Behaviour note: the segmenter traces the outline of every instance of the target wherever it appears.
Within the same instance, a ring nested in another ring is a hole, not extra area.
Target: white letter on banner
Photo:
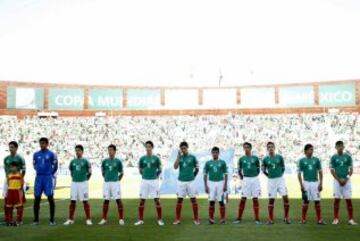
[[[55,98],[55,104],[58,106],[62,106],[63,104],[60,99],[60,98],[63,99],[63,96],[59,95],[58,94]]]

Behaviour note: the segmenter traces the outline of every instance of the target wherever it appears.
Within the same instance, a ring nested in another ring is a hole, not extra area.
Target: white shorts
[[[219,202],[223,200],[223,196],[224,192],[223,191],[224,185],[224,181],[216,181],[218,182],[212,181],[208,181],[209,192],[208,196],[208,200],[211,201],[219,201]]]
[[[8,189],[7,180],[5,180],[3,186],[2,194],[4,198],[6,198]]]
[[[256,198],[260,197],[261,193],[261,189],[260,182],[258,177],[244,177],[242,183],[242,194],[241,192],[242,197],[251,198]]]
[[[320,201],[321,197],[318,187],[319,187],[319,181],[313,182],[304,181],[304,188],[307,193],[308,200],[311,201]]]
[[[154,180],[150,180],[142,179],[140,187],[140,198],[142,199],[146,199],[150,198],[152,199],[159,198],[160,194],[159,185],[159,181],[158,179]]]
[[[198,194],[194,181],[182,182],[184,181],[178,181],[177,184],[177,193],[176,193],[178,198],[184,198],[187,196],[189,196],[191,198],[195,198]]]
[[[276,199],[278,192],[281,197],[289,195],[288,194],[288,193],[284,177],[280,177],[276,178],[269,178],[268,181],[268,195],[270,199]]]
[[[70,197],[72,201],[87,201],[89,198],[89,192],[88,181],[83,181],[85,182],[72,182],[71,187],[71,197]]]
[[[334,180],[333,187],[333,194],[334,198],[338,198],[351,199],[352,197],[352,189],[351,180],[348,180],[347,183],[343,186],[341,186],[337,180]]]
[[[103,187],[103,198],[106,200],[114,199],[113,200],[121,199],[121,188],[119,180],[114,182],[104,182]]]

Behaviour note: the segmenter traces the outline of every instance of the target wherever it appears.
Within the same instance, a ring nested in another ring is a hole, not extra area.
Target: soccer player
[[[330,164],[331,174],[333,175],[334,179],[333,189],[334,193],[334,219],[332,224],[337,225],[339,222],[339,207],[341,198],[344,198],[346,201],[346,205],[349,219],[348,223],[351,225],[355,225],[357,224],[354,220],[353,216],[352,197],[352,190],[350,177],[352,176],[353,170],[352,157],[344,152],[344,143],[341,141],[337,141],[335,146],[337,153],[331,157]]]
[[[263,159],[262,164],[262,170],[264,174],[268,177],[268,192],[269,200],[268,207],[269,219],[268,224],[274,224],[274,206],[275,200],[278,192],[282,196],[284,205],[284,223],[289,224],[291,223],[289,216],[289,204],[288,193],[285,181],[283,175],[285,171],[285,165],[283,157],[280,155],[275,153],[275,144],[272,142],[268,142],[267,145],[268,155]]]
[[[18,147],[18,143],[15,141],[11,141],[8,145],[10,154],[4,158],[4,163],[5,177],[10,173],[11,165],[11,163],[16,163],[18,171],[20,172],[23,177],[25,176],[26,168],[25,162],[24,158],[17,154]],[[4,181],[3,189],[4,205],[4,209],[5,221],[7,220],[7,216],[6,201],[8,188],[7,181]],[[20,220],[19,224],[21,224],[23,220]],[[25,195],[24,198],[25,200]]]
[[[103,195],[104,201],[103,203],[102,220],[97,224],[102,225],[106,224],[107,220],[107,216],[109,208],[110,199],[115,199],[117,205],[118,211],[119,225],[125,225],[124,218],[124,208],[123,203],[121,199],[121,189],[120,182],[122,179],[124,174],[122,160],[115,158],[116,152],[116,146],[112,144],[108,146],[108,150],[109,158],[102,161],[101,167],[104,180],[103,189]]]
[[[6,203],[7,215],[7,225],[10,226],[18,226],[22,220],[24,195],[23,190],[24,181],[23,176],[18,170],[17,164],[16,162],[12,162],[10,168],[10,172],[7,176],[7,181],[8,187]],[[17,210],[17,216],[16,221],[14,224],[13,219],[13,209],[16,208]]]
[[[308,209],[309,201],[314,201],[317,218],[317,223],[320,225],[324,225],[326,224],[321,217],[320,194],[323,188],[323,175],[321,163],[318,158],[313,156],[314,147],[310,144],[306,144],[304,148],[305,157],[299,160],[298,167],[298,179],[300,184],[303,200],[302,215],[301,224],[306,224],[307,213]]]
[[[196,197],[197,195],[197,190],[194,182],[195,178],[199,171],[199,165],[197,159],[193,154],[189,154],[188,147],[188,143],[184,141],[180,143],[180,149],[174,164],[174,169],[179,169],[179,173],[177,187],[177,194],[176,215],[176,219],[173,224],[176,225],[181,223],[181,214],[183,199],[187,196],[189,196],[192,204],[193,213],[194,217],[194,225],[200,225],[198,214],[198,206]]]
[[[154,199],[155,204],[157,213],[158,225],[163,226],[164,222],[162,219],[162,210],[160,202],[159,193],[159,177],[161,173],[161,162],[159,158],[155,155],[153,155],[153,151],[154,145],[152,141],[147,141],[145,144],[146,151],[146,155],[142,156],[139,161],[139,170],[142,177],[141,185],[140,189],[140,201],[138,211],[138,221],[133,224],[137,226],[144,224],[144,208],[146,199],[150,198]]]
[[[76,207],[76,203],[79,199],[79,201],[83,202],[83,205],[86,217],[86,225],[93,225],[90,216],[90,206],[88,201],[89,197],[89,188],[88,181],[91,176],[91,165],[89,161],[83,157],[84,149],[82,145],[75,145],[76,158],[71,161],[69,165],[69,168],[72,178],[70,203],[69,208],[69,219],[63,225],[70,225],[74,223],[74,215]]]
[[[255,224],[261,224],[259,217],[259,204],[258,197],[260,196],[261,192],[260,182],[259,181],[258,176],[260,172],[260,162],[258,157],[252,154],[252,144],[246,141],[243,145],[243,150],[244,148],[245,155],[240,158],[238,162],[238,173],[242,182],[242,189],[241,200],[239,206],[237,219],[233,222],[236,224],[240,224],[242,222],[242,218],[243,212],[245,208],[247,198],[253,198],[253,208],[255,219]]]
[[[219,159],[220,149],[217,147],[213,147],[211,152],[212,156],[212,160],[207,161],[204,167],[204,177],[205,191],[208,195],[209,205],[209,224],[215,224],[214,216],[215,210],[215,202],[218,201],[220,208],[220,224],[226,224],[226,209],[224,199],[224,194],[227,190],[228,173],[227,168],[226,161]]]
[[[40,147],[40,151],[34,153],[33,158],[33,164],[36,174],[34,189],[34,220],[33,225],[39,225],[39,216],[41,197],[43,192],[47,196],[49,204],[50,216],[50,220],[49,225],[52,226],[56,225],[54,218],[55,212],[54,190],[55,188],[56,174],[58,167],[58,162],[57,155],[53,152],[48,149],[49,143],[48,138],[42,137],[39,141]]]

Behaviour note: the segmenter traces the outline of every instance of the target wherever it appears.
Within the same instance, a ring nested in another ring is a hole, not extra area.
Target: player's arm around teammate
[[[76,158],[71,161],[69,165],[69,168],[72,180],[71,187],[70,201],[69,210],[69,216],[68,220],[63,225],[70,225],[74,223],[74,217],[76,206],[76,202],[79,201],[83,202],[84,209],[86,218],[86,225],[92,225],[90,214],[90,206],[88,201],[89,199],[89,186],[88,181],[90,178],[92,173],[91,169],[91,165],[88,160],[83,158],[84,149],[82,145],[76,145],[75,148]]]
[[[245,155],[240,158],[238,162],[238,173],[240,177],[243,181],[242,182],[242,187],[241,198],[238,210],[238,214],[237,219],[233,222],[236,224],[240,224],[242,221],[242,217],[245,207],[247,198],[253,198],[253,208],[255,220],[255,224],[261,224],[259,217],[259,204],[258,197],[260,196],[261,192],[260,182],[258,176],[260,172],[260,162],[258,157],[252,154],[252,147],[251,143],[246,142],[243,144],[243,148]]]
[[[117,149],[115,145],[112,144],[108,146],[108,153],[109,157],[102,161],[101,170],[102,168],[102,174],[104,179],[103,190],[103,196],[104,200],[103,204],[102,217],[101,221],[97,224],[102,225],[107,224],[107,217],[109,208],[110,200],[112,199],[116,201],[118,213],[119,225],[125,225],[124,218],[124,208],[123,203],[121,199],[121,187],[120,182],[123,177],[123,165],[121,160],[116,157],[116,153]]]
[[[218,201],[220,208],[220,224],[226,224],[226,208],[224,200],[224,194],[227,190],[228,173],[227,168],[226,162],[220,159],[219,160],[220,149],[217,147],[213,147],[211,152],[212,156],[212,160],[207,161],[204,168],[204,180],[205,190],[208,195],[209,205],[209,224],[215,224],[214,214],[215,212],[215,202]]]
[[[264,175],[268,177],[268,194],[269,198],[268,209],[269,217],[268,224],[274,224],[274,206],[276,197],[278,192],[282,196],[283,200],[284,208],[284,223],[289,224],[291,223],[289,216],[289,204],[288,193],[284,177],[285,167],[284,158],[280,155],[275,153],[275,144],[272,142],[268,142],[267,145],[268,155],[263,159],[262,164],[262,170]]]
[[[188,143],[184,141],[180,143],[180,149],[174,164],[174,169],[179,169],[179,173],[177,185],[177,194],[176,213],[176,217],[174,223],[172,224],[177,225],[181,223],[181,215],[183,199],[187,196],[189,196],[191,201],[193,211],[194,221],[195,226],[200,224],[198,214],[198,205],[196,197],[198,192],[195,185],[194,181],[199,171],[198,161],[195,156],[190,154],[188,150]]]
[[[305,157],[299,160],[298,167],[298,178],[302,194],[303,204],[302,209],[302,213],[301,224],[306,224],[307,213],[309,201],[314,201],[317,218],[317,223],[321,225],[327,224],[325,223],[321,216],[321,204],[320,206],[321,195],[320,194],[323,188],[323,174],[320,160],[316,157],[313,156],[314,147],[310,144],[306,144],[304,148]]]
[[[330,164],[330,169],[331,173],[334,178],[333,188],[334,198],[334,219],[332,224],[337,225],[339,222],[339,209],[341,197],[345,199],[348,213],[348,222],[350,225],[354,225],[358,224],[354,220],[353,214],[352,195],[352,188],[350,179],[353,173],[353,164],[352,157],[344,152],[344,145],[343,141],[337,141],[335,146],[337,153],[331,157]]]
[[[164,222],[162,219],[162,209],[160,201],[159,179],[161,174],[161,162],[158,156],[153,155],[153,151],[154,145],[152,141],[147,141],[145,144],[146,151],[146,155],[142,156],[139,161],[139,171],[142,177],[140,188],[140,200],[138,210],[138,220],[133,224],[137,226],[144,224],[144,211],[145,203],[146,199],[150,198],[154,200],[156,208],[157,216],[157,221],[158,225],[163,226]]]

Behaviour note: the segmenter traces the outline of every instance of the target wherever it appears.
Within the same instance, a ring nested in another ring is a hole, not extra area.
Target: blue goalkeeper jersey
[[[57,171],[58,167],[58,164],[57,155],[53,152],[49,150],[41,150],[33,154],[33,164],[37,175],[55,175]]]

